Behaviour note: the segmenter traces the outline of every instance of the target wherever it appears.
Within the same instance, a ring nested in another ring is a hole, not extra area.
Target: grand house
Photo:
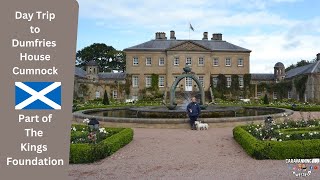
[[[202,40],[180,40],[176,38],[174,31],[170,31],[170,38],[167,38],[165,32],[159,32],[155,33],[155,39],[143,43],[135,46],[124,49],[126,56],[126,73],[131,75],[132,77],[131,95],[138,98],[140,90],[151,86],[151,75],[156,73],[159,77],[159,88],[161,92],[168,92],[176,77],[182,73],[185,66],[189,65],[200,81],[205,91],[209,90],[211,84],[210,80],[212,79],[216,82],[216,77],[220,74],[224,74],[227,79],[227,86],[231,86],[231,75],[235,74],[239,76],[239,85],[243,86],[243,75],[249,73],[250,57],[250,50],[230,43],[222,39],[222,34],[212,34],[212,38],[208,39],[208,33],[204,31]],[[180,82],[178,90],[191,91],[196,90],[193,88],[197,88],[191,78],[186,78],[184,81]]]
[[[251,50],[238,46],[223,40],[222,34],[216,33],[209,39],[207,32],[204,32],[202,40],[180,40],[176,38],[174,31],[170,31],[170,36],[168,39],[163,31],[155,33],[155,39],[124,49],[126,56],[126,73],[100,73],[96,61],[88,61],[85,70],[76,67],[75,76],[75,97],[87,100],[98,98],[102,98],[106,91],[109,97],[121,101],[128,99],[139,99],[144,91],[152,86],[152,76],[156,75],[159,92],[165,95],[169,93],[171,87],[176,78],[183,73],[183,68],[186,66],[192,67],[192,71],[198,78],[206,93],[212,95],[211,86],[216,87],[218,80],[217,76],[222,73],[226,78],[226,88],[231,87],[232,83],[232,76],[236,74],[240,91],[244,91],[245,76],[250,75],[250,93],[246,95],[246,98],[251,98],[258,99],[267,94],[270,99],[294,99],[302,101],[316,102],[320,102],[320,53],[318,53],[314,62],[310,64],[292,69],[286,73],[284,63],[278,62],[274,65],[274,73],[250,73],[250,56]],[[186,78],[178,84],[176,91],[198,91],[199,89],[194,81],[190,78]],[[209,97],[208,101],[213,100],[213,96]],[[244,98],[240,96],[237,98]]]

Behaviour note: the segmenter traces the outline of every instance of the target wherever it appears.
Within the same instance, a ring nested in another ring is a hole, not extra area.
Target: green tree
[[[230,89],[231,89],[232,96],[236,98],[238,97],[240,93],[239,80],[239,76],[237,75],[232,75],[231,78],[231,85]]]
[[[110,103],[108,97],[108,96],[106,89],[104,93],[103,102],[101,102],[105,105],[109,105]]]
[[[215,89],[220,93],[222,99],[224,96],[224,95],[227,91],[227,86],[226,88],[227,84],[227,80],[225,76],[226,75],[220,74],[217,76],[218,82],[217,80],[217,85]]]
[[[103,43],[95,43],[82,49],[76,52],[76,66],[80,67],[84,67],[86,63],[92,60],[95,60],[98,64],[99,68],[101,72],[106,72],[112,70],[112,69],[125,70],[125,54],[123,51],[119,51],[114,48]]]
[[[269,104],[269,102],[267,94],[265,94],[263,101],[264,104]]]

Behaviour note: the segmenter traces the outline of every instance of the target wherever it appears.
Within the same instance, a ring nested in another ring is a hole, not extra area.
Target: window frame
[[[192,66],[192,58],[190,57],[186,57],[186,65],[189,64],[187,65]],[[190,60],[190,63],[188,63],[188,60]]]
[[[139,58],[137,57],[133,57],[133,66],[138,66],[139,64]],[[136,60],[136,61],[135,62],[135,60]]]
[[[146,60],[146,66],[151,66],[152,64],[152,58],[151,57],[147,57]],[[150,64],[148,64],[148,59],[150,62]]]
[[[232,58],[226,58],[225,61],[225,66],[227,67],[231,67],[232,62],[231,59]],[[228,61],[230,61],[230,64],[227,64]]]
[[[213,58],[213,66],[219,66],[219,58]],[[214,63],[217,61],[217,64]]]
[[[147,88],[151,87],[151,83],[152,85],[151,81],[152,82],[151,76],[146,76],[145,79],[145,87]],[[149,80],[150,85],[148,85],[148,78],[150,81]]]
[[[173,65],[175,66],[179,66],[180,62],[180,58],[178,57],[174,57],[174,60]],[[176,62],[177,62],[177,63],[176,64]]]
[[[198,60],[198,66],[204,66],[205,62],[205,58],[203,57],[199,57]],[[202,59],[202,64],[200,64],[200,59]]]
[[[137,76],[132,76],[132,87],[136,88],[139,87],[139,77]],[[137,84],[134,83],[137,82]],[[135,80],[136,78],[136,82]]]
[[[114,99],[118,99],[118,91],[117,90],[113,90],[112,93],[113,100]],[[115,98],[115,96],[116,96],[116,97]]]
[[[244,65],[244,59],[242,58],[238,58],[237,65],[239,67],[243,67]],[[238,63],[241,62],[243,63]]]
[[[159,76],[158,86],[161,87],[165,87],[165,77],[163,76]],[[159,82],[161,82],[161,79],[163,79],[163,85]]]
[[[164,57],[160,57],[159,59],[159,66],[164,66],[165,65],[165,61]],[[161,61],[162,60],[163,60],[163,64],[160,63]]]

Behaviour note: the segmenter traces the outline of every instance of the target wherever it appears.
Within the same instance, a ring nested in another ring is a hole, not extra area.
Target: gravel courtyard
[[[73,179],[170,179],[241,179],[245,180],[250,179],[302,179],[294,176],[284,160],[256,160],[249,157],[239,145],[234,141],[232,133],[233,127],[226,127],[222,128],[211,128],[206,131],[192,131],[188,129],[156,129],[134,128],[134,140],[129,144],[111,156],[93,164],[75,165],[69,165],[69,175]],[[320,170],[313,172],[307,179],[320,179]],[[310,114],[314,117],[320,117],[320,112]],[[292,117],[297,118],[301,117],[299,113],[295,113]]]

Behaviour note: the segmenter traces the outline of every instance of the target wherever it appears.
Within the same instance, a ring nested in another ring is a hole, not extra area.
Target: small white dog
[[[208,130],[209,126],[207,123],[201,123],[201,121],[195,121],[195,123],[197,130]]]

